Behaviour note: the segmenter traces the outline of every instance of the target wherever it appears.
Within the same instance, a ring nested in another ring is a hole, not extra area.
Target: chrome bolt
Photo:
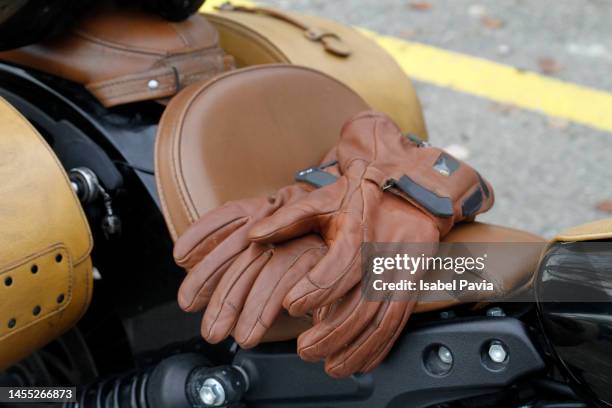
[[[508,357],[508,354],[504,346],[501,342],[497,341],[492,341],[489,346],[488,353],[491,360],[496,363],[505,363]]]
[[[95,173],[90,169],[86,167],[78,167],[70,170],[69,175],[72,187],[80,201],[85,204],[89,204],[99,197],[101,190],[101,185]]]
[[[200,398],[203,403],[207,406],[214,407],[222,406],[225,402],[225,391],[221,383],[217,380],[213,378],[210,378],[205,380],[199,392]]]
[[[158,88],[159,86],[159,82],[157,80],[153,79],[149,81],[147,85],[149,89],[153,90]]]
[[[506,316],[505,313],[502,308],[498,307],[494,307],[489,309],[488,309],[486,314],[490,317],[502,317]]]
[[[443,363],[448,364],[452,364],[453,362],[453,357],[451,352],[448,348],[444,346],[440,346],[437,352],[438,356]]]

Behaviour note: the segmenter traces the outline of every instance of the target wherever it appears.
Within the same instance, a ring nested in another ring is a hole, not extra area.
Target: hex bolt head
[[[498,341],[492,341],[489,346],[488,353],[489,357],[493,362],[498,363],[505,363],[508,358],[508,353],[502,343]]]
[[[200,398],[203,403],[207,406],[214,407],[222,406],[225,402],[225,391],[222,385],[219,381],[214,378],[207,378],[204,382],[199,392]]]
[[[453,356],[451,352],[448,348],[444,346],[440,346],[437,353],[440,360],[441,361],[446,364],[452,364],[453,362]]]

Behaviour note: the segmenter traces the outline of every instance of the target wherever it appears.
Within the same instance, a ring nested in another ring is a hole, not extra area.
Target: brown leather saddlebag
[[[372,40],[353,28],[321,17],[295,14],[264,7],[247,7],[226,3],[213,12],[204,15],[219,31],[221,47],[235,58],[237,66],[245,66],[274,63],[287,63],[314,68],[346,84],[360,95],[373,109],[384,112],[391,116],[404,132],[410,132],[426,140],[427,136],[420,104],[411,81],[392,57]]]
[[[81,20],[78,25],[58,38],[6,52],[0,53],[0,59],[38,69],[82,84],[106,107],[144,100],[169,98],[190,84],[206,79],[233,67],[233,59],[225,55],[218,43],[218,35],[214,27],[200,15],[194,15],[182,22],[170,22],[157,15],[128,10],[107,10],[97,12]]]
[[[89,303],[92,289],[92,267],[90,259],[92,240],[88,224],[77,198],[73,192],[67,176],[51,149],[34,128],[8,102],[0,98],[0,186],[0,290],[0,371],[6,368],[52,340],[74,325],[84,313]]]

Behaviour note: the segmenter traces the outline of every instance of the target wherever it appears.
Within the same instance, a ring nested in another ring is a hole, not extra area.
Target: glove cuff
[[[471,220],[479,213],[487,211],[493,204],[494,199],[492,187],[472,168],[466,164],[455,159],[440,149],[425,147],[414,152],[408,165],[396,166],[383,165],[380,169],[375,163],[367,168],[364,178],[376,184],[384,190],[402,197],[431,217],[437,225],[441,235],[445,235],[452,228],[455,223],[465,220]]]

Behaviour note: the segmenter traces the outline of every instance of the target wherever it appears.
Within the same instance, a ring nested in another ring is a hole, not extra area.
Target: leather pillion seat
[[[193,85],[179,93],[169,104],[159,126],[155,156],[157,185],[165,219],[174,240],[203,214],[229,201],[271,193],[292,182],[295,172],[318,163],[337,140],[342,124],[353,114],[370,108],[363,99],[343,84],[324,74],[308,68],[290,65],[263,65],[228,72],[208,82]],[[457,226],[442,242],[545,242],[542,238],[522,231],[475,222]],[[540,254],[534,251],[518,261],[510,263],[494,272],[500,297],[504,297],[529,284]],[[268,341],[292,338],[305,328],[307,323],[282,316],[270,331]],[[425,303],[418,309],[422,312],[447,307],[461,301]]]
[[[226,73],[209,82],[184,89],[167,108],[160,123],[156,147],[156,178],[165,218],[174,239],[204,213],[228,201],[271,193],[292,182],[296,171],[317,164],[335,143],[344,122],[355,113],[369,108],[363,99],[346,86],[326,75],[310,69],[288,65],[269,65],[252,67]]]

